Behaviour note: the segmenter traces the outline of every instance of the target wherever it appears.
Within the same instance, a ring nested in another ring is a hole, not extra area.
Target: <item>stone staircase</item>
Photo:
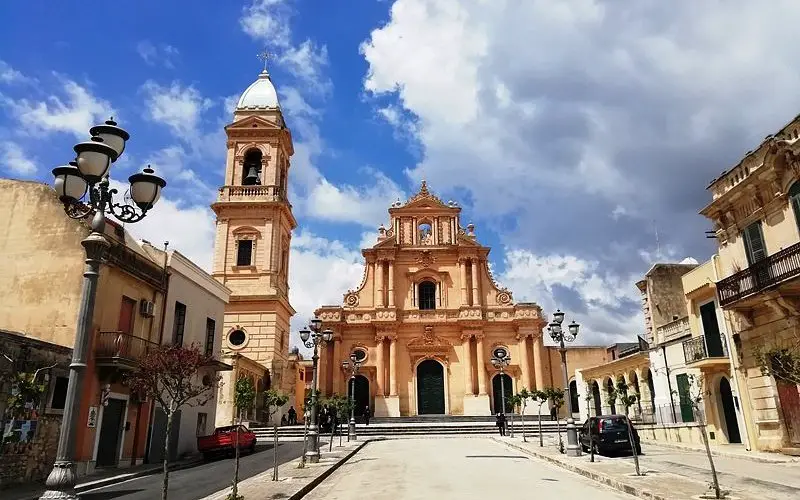
[[[357,424],[357,432],[359,436],[389,436],[394,437],[432,435],[486,435],[498,433],[494,416],[438,416],[388,417],[370,419],[370,425],[365,425],[360,419]],[[278,439],[289,438],[302,438],[304,434],[304,425],[278,427]],[[273,429],[269,427],[251,427],[260,442],[270,442],[273,438]],[[525,431],[529,436],[538,435],[539,425],[537,417],[525,415]],[[542,433],[553,433],[557,431],[556,422],[552,421],[547,417],[542,417]],[[517,414],[514,418],[514,427],[515,433],[520,433],[522,429],[520,418]],[[510,431],[511,422],[509,414],[508,426]],[[345,433],[347,429],[346,424],[343,428]],[[563,432],[564,426],[562,421],[561,426]]]

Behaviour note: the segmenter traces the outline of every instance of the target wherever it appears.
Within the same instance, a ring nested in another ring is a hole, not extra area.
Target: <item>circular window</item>
[[[502,359],[506,358],[508,356],[508,352],[506,348],[504,347],[498,347],[493,350],[493,355],[495,358]]]
[[[361,349],[357,349],[352,352],[355,356],[355,360],[358,362],[363,362],[367,357],[367,353],[365,350]]]
[[[228,336],[228,342],[233,346],[240,346],[244,343],[246,339],[246,335],[244,331],[240,330],[235,330],[230,332]]]

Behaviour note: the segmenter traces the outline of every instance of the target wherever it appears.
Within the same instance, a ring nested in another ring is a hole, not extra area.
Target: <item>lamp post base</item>
[[[348,428],[348,440],[355,441],[357,440],[356,429],[356,424],[355,419],[351,417]]]
[[[566,430],[567,438],[566,455],[572,457],[578,457],[583,455],[578,441],[577,428],[574,419],[570,417],[566,421]]]
[[[313,427],[309,428],[307,439],[307,443],[305,455],[305,461],[309,463],[318,463],[320,456],[318,445],[319,435],[318,428],[315,424]]]
[[[46,481],[47,490],[42,495],[39,499],[50,500],[77,500],[77,496],[75,492],[76,479],[75,466],[72,462],[63,461],[61,462],[56,462]]]

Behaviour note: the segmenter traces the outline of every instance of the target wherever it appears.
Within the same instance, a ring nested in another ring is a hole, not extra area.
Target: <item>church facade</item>
[[[357,413],[363,413],[367,405],[374,416],[408,416],[430,414],[467,415],[488,415],[501,410],[501,386],[507,396],[523,388],[563,387],[558,351],[544,345],[543,330],[548,321],[537,303],[514,302],[512,292],[494,282],[487,260],[490,249],[478,243],[472,223],[463,228],[460,220],[461,208],[452,201],[445,203],[432,193],[423,180],[420,191],[405,203],[398,201],[389,208],[390,226],[380,226],[376,245],[362,251],[366,263],[361,285],[345,293],[342,305],[320,307],[316,312],[324,327],[334,330],[334,340],[320,348],[319,389],[323,395],[348,394],[353,386]],[[570,370],[602,363],[605,359],[605,348],[570,348]],[[362,361],[361,371],[351,385],[341,362],[352,354]],[[501,375],[491,362],[491,354],[498,348],[503,348],[511,355],[511,362]]]
[[[266,68],[241,96],[234,111],[233,122],[225,127],[227,152],[224,185],[219,188],[218,197],[211,207],[217,217],[212,275],[232,291],[224,316],[223,360],[250,369],[229,375],[234,379],[246,377],[252,378],[259,392],[271,387],[293,395],[295,379],[289,356],[290,317],[295,313],[288,299],[289,250],[292,232],[297,225],[287,195],[287,182],[293,148],[292,135],[284,120],[274,85]],[[221,391],[219,404],[229,406],[233,403]],[[219,415],[233,415],[231,407],[219,411]]]

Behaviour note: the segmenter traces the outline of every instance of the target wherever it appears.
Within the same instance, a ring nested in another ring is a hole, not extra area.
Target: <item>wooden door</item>
[[[128,297],[123,297],[122,299],[118,324],[118,330],[129,335],[133,333],[136,301]]]
[[[777,380],[777,386],[782,412],[789,439],[792,444],[800,444],[800,386],[783,381]]]

